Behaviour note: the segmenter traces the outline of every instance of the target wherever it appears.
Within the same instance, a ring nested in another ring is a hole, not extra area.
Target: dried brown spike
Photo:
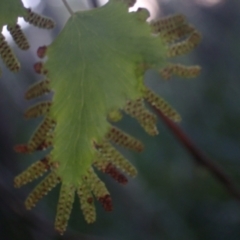
[[[29,100],[40,96],[46,93],[49,93],[51,91],[49,85],[50,85],[50,81],[48,79],[44,79],[46,80],[43,80],[39,82],[38,82],[31,86],[25,94],[25,99]]]
[[[137,119],[137,120],[144,129],[149,135],[157,135],[158,133],[158,131],[156,125],[157,119],[155,115],[147,110],[144,105],[143,99],[136,99],[138,100],[128,101],[124,109],[125,112],[131,116]]]
[[[178,27],[185,23],[186,19],[185,16],[184,16],[180,14],[176,14],[176,15],[167,16],[167,17],[160,19],[156,21],[153,21],[150,23],[152,30],[153,33],[160,33],[164,31],[170,31],[177,28]]]
[[[19,71],[20,67],[20,65],[16,58],[7,42],[6,43],[5,38],[0,32],[0,54],[6,66],[10,71],[15,72]]]
[[[119,171],[113,164],[110,160],[107,160],[100,152],[99,155],[95,161],[94,161],[93,165],[99,170],[109,175],[114,179],[120,183],[121,184],[125,185],[128,181],[126,177],[121,173]]]
[[[107,211],[109,212],[113,210],[112,202],[111,197],[110,195],[106,195],[104,196],[99,198],[98,200],[102,205],[106,212]]]
[[[52,102],[50,101],[43,101],[45,102],[41,102],[33,106],[28,109],[27,110],[24,115],[27,119],[31,118],[35,118],[46,114],[50,111],[50,106],[51,108]]]
[[[112,209],[112,203],[110,195],[105,185],[98,177],[95,173],[91,167],[88,171],[88,174],[85,180],[88,185],[93,193],[96,197],[101,203],[103,207],[106,211],[111,211]]]
[[[32,12],[30,8],[25,10],[27,10],[27,13],[25,17],[24,15],[24,20],[29,23],[37,27],[41,28],[50,29],[54,28],[55,24],[53,20],[44,16],[42,16],[34,12]]]
[[[181,120],[181,119],[180,115],[176,112],[176,110],[171,107],[164,99],[160,97],[152,91],[146,87],[145,90],[144,95],[145,93],[145,98],[150,104],[154,106],[158,109],[166,116],[172,120],[177,122]]]
[[[201,69],[200,66],[186,66],[179,64],[169,64],[169,65],[161,70],[160,73],[163,78],[168,80],[172,75],[174,75],[185,78],[190,78],[197,77],[199,74]]]
[[[13,25],[14,26],[8,25],[7,28],[9,32],[10,32],[13,38],[13,39],[20,49],[25,50],[29,49],[29,47],[30,47],[27,39],[22,31],[20,26],[17,24]]]
[[[28,147],[28,145],[26,144],[19,144],[14,147],[14,151],[18,153],[30,153]]]
[[[114,167],[112,163],[109,163],[106,167],[104,172],[111,176],[114,179],[121,184],[123,184],[124,185],[128,183],[128,179],[121,173],[119,172],[115,166]]]
[[[38,57],[40,58],[44,58],[46,54],[47,48],[47,46],[42,46],[38,48],[37,53]]]
[[[57,207],[57,213],[55,221],[55,228],[61,235],[65,232],[68,222],[72,209],[73,204],[74,200],[75,192],[75,188],[71,186],[68,186],[64,184],[62,184],[60,194],[59,201]]]
[[[29,195],[26,200],[25,203],[26,208],[30,210],[30,209],[34,207],[39,200],[51,190],[60,182],[60,180],[56,173],[53,171],[45,177],[34,189]]]
[[[79,197],[80,201],[81,209],[83,213],[85,219],[87,223],[93,223],[96,219],[96,211],[93,199],[93,196],[91,192],[86,183],[83,182],[79,188],[77,189],[77,193]]]
[[[50,167],[51,167],[49,162],[50,158],[51,157],[47,156],[46,157],[34,163],[23,172],[14,178],[14,186],[18,188],[38,178],[43,175],[46,171],[50,169]]]
[[[179,43],[173,44],[173,45],[169,47],[168,52],[168,57],[173,57],[181,55],[186,54],[189,52],[198,45],[201,39],[201,35],[196,31],[194,31],[187,39]]]
[[[121,146],[134,150],[138,152],[142,151],[144,147],[142,143],[138,140],[124,132],[116,127],[111,127],[106,136],[107,139],[114,142],[115,143]]]
[[[45,70],[43,63],[42,62],[38,62],[33,65],[35,66],[33,66],[36,73],[46,75],[48,72],[46,68]]]

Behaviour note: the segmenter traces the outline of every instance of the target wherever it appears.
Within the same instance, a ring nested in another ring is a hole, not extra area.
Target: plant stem
[[[163,121],[172,132],[175,136],[180,142],[188,151],[192,156],[198,164],[205,168],[224,186],[232,196],[236,199],[240,201],[240,194],[239,190],[235,188],[234,184],[230,178],[224,170],[220,166],[215,163],[200,150],[195,145],[189,138],[181,129],[179,126],[178,126],[171,120],[167,117],[160,111],[153,106],[153,107]]]
[[[98,3],[97,0],[91,0],[92,4],[93,7],[96,8],[98,7]]]
[[[63,3],[70,14],[70,15],[74,15],[74,13],[69,5],[66,0],[62,0]]]

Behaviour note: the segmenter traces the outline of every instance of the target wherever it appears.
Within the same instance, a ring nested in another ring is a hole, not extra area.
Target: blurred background
[[[192,157],[160,120],[158,125],[160,133],[158,137],[149,137],[131,118],[126,116],[119,126],[140,139],[145,145],[145,151],[139,155],[128,151],[122,151],[137,168],[140,174],[134,179],[129,179],[128,186],[121,186],[107,176],[100,174],[112,195],[114,211],[110,213],[105,212],[97,202],[97,222],[91,225],[86,224],[80,211],[78,198],[76,199],[67,232],[63,237],[54,232],[54,221],[59,191],[59,186],[50,192],[31,212],[24,209],[24,201],[28,194],[36,184],[37,180],[21,189],[13,189],[13,178],[33,162],[39,159],[43,154],[24,155],[16,154],[13,150],[14,144],[27,142],[41,119],[26,121],[23,117],[24,110],[35,101],[24,101],[23,94],[29,86],[42,78],[34,73],[33,65],[38,59],[36,53],[38,46],[49,45],[61,30],[69,16],[60,0],[25,0],[24,4],[39,13],[53,18],[58,26],[52,31],[38,29],[19,20],[31,44],[31,49],[25,52],[16,47],[5,28],[4,33],[22,64],[21,71],[17,74],[11,74],[0,61],[3,72],[0,81],[0,239],[5,240],[49,240],[62,239],[115,240],[240,240],[240,203],[231,196],[226,190],[207,170],[196,165]],[[147,7],[151,13],[151,19],[157,18],[176,13],[182,13],[203,34],[203,39],[199,47],[186,57],[178,58],[179,62],[193,65],[198,64],[202,66],[201,75],[197,78],[189,80],[174,78],[170,81],[163,81],[155,71],[148,71],[145,76],[146,83],[172,104],[182,116],[181,127],[199,148],[228,173],[240,189],[240,32],[240,2],[236,0],[139,0],[137,7]],[[102,5],[107,1],[75,0],[67,0],[74,10],[85,10]]]

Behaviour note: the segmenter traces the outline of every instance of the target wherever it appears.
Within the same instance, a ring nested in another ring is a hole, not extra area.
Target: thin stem
[[[192,156],[198,164],[205,168],[224,186],[232,196],[236,199],[240,201],[240,193],[238,189],[234,186],[234,184],[230,178],[224,170],[220,166],[215,163],[200,150],[195,145],[190,139],[181,129],[181,128],[168,118],[160,111],[153,106],[153,107],[156,111],[163,121],[172,132],[175,136],[180,142],[188,151]]]
[[[95,9],[96,8],[98,7],[98,3],[97,0],[91,0],[92,5]]]
[[[70,15],[74,15],[74,13],[69,5],[66,0],[62,0],[63,3],[70,14]]]

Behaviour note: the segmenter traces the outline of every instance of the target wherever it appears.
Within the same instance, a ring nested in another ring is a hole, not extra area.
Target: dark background
[[[29,85],[42,78],[34,74],[32,66],[37,60],[36,51],[38,47],[50,43],[54,37],[61,29],[68,16],[65,10],[60,6],[53,6],[51,1],[41,1],[34,11],[50,16],[55,19],[57,26],[53,31],[41,30],[27,25],[24,30],[31,44],[31,49],[25,53],[12,44],[15,52],[22,64],[22,70],[17,74],[13,74],[6,70],[1,62],[3,72],[0,81],[0,239],[6,240],[59,239],[72,239],[141,240],[240,240],[240,203],[231,196],[222,185],[204,168],[199,167],[186,149],[181,145],[160,120],[158,125],[160,133],[158,137],[150,137],[129,117],[125,117],[120,126],[142,140],[145,144],[145,151],[140,154],[124,151],[138,169],[139,173],[135,179],[130,179],[128,186],[120,186],[108,177],[100,174],[112,195],[114,207],[114,212],[106,213],[97,203],[97,222],[91,225],[86,224],[79,207],[79,202],[76,198],[67,233],[62,237],[58,236],[53,230],[54,219],[59,191],[59,186],[52,191],[30,212],[24,209],[24,200],[36,183],[32,183],[21,189],[13,189],[13,177],[39,158],[41,154],[27,155],[14,154],[13,145],[27,141],[40,120],[24,120],[23,116],[24,110],[34,102],[24,100],[23,95]],[[185,0],[159,1],[160,11],[161,16],[176,13],[183,13],[188,19],[203,34],[203,39],[199,47],[186,57],[179,58],[180,62],[188,64],[198,64],[202,66],[202,73],[198,78],[189,80],[175,78],[170,81],[162,81],[156,72],[150,71],[146,73],[145,81],[178,110],[183,119],[180,125],[201,150],[222,167],[231,177],[240,189],[240,43],[240,1],[224,1],[212,6],[199,4],[201,1]],[[91,1],[77,5],[81,9],[93,7]]]

